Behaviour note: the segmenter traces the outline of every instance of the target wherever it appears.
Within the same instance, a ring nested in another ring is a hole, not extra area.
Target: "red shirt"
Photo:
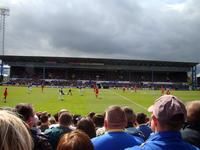
[[[167,95],[170,95],[170,91],[168,89],[166,92]]]
[[[6,88],[4,92],[4,96],[7,96],[8,95],[7,88]]]
[[[96,94],[100,93],[99,92],[99,89],[97,87],[95,90]]]

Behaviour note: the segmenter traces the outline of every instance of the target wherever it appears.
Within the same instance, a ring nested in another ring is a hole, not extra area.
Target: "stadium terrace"
[[[46,84],[51,83],[60,85],[61,84],[71,84],[73,83],[75,87],[79,82],[83,82],[87,85],[93,82],[97,82],[107,89],[107,87],[128,86],[132,86],[133,84],[145,88],[152,87],[156,88],[162,86],[172,86],[177,89],[188,89],[188,72],[193,72],[191,77],[193,90],[197,87],[196,71],[196,67],[198,63],[194,62],[177,62],[163,61],[141,60],[115,59],[89,58],[60,57],[22,56],[17,56],[5,55],[0,57],[4,63],[10,66],[10,80],[14,81],[22,79],[25,80],[32,80],[36,82],[38,80],[44,80]]]

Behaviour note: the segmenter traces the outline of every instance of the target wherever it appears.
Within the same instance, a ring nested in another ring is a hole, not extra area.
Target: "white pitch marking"
[[[119,96],[128,101],[134,104],[143,109],[147,111],[147,108],[137,103],[126,97],[121,95],[114,92],[113,91],[114,94]]]

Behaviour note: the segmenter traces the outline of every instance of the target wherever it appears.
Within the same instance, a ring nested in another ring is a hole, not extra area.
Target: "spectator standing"
[[[124,109],[122,110],[124,110],[127,121],[126,127],[125,131],[130,134],[134,136],[137,136],[143,139],[144,139],[144,136],[142,132],[138,130],[137,130],[135,126],[136,126],[136,115],[133,110],[134,109],[129,108],[131,107],[126,106],[122,108]]]
[[[97,132],[98,129],[103,127],[104,121],[104,115],[95,114],[95,115],[92,119],[94,123],[96,132],[97,136],[98,135]]]
[[[68,133],[72,131],[69,127],[70,126],[72,122],[72,118],[70,114],[67,112],[63,112],[59,115],[58,122],[58,126],[54,127],[50,129],[45,130],[44,134],[46,135],[51,145],[53,150],[56,150],[56,148],[60,138],[63,134]]]
[[[28,130],[26,126],[22,121],[21,119],[17,117],[14,113],[3,110],[0,110],[0,149],[3,150],[32,150],[33,146],[33,142]]]
[[[40,116],[41,126],[40,124],[39,128],[41,131],[42,132],[43,132],[47,129],[49,128],[49,117],[47,113],[42,113]]]
[[[200,102],[199,100],[197,101],[192,101],[188,103],[187,103],[186,107],[187,111],[187,123],[183,130],[181,130],[182,138],[188,142],[200,148]]]
[[[152,114],[151,127],[152,129],[155,133],[151,135],[147,141],[140,146],[136,146],[131,148],[127,148],[126,150],[199,150],[198,148],[184,141],[181,137],[180,129],[185,121],[186,117],[186,109],[183,103],[176,97],[172,95],[164,95],[157,99],[155,103],[148,110],[153,113]]]
[[[103,135],[105,133],[104,120],[105,114],[101,115],[96,115],[93,117],[93,121],[95,125],[96,132],[96,136]]]
[[[34,142],[34,150],[51,150],[51,146],[49,142],[46,137],[42,134],[38,134],[36,130],[33,129],[33,127],[35,124],[34,112],[33,107],[29,104],[22,103],[20,104],[19,104],[15,106],[15,110],[21,117],[23,121],[25,121],[29,128]]]
[[[95,115],[97,113],[93,112],[91,112],[86,116],[90,119],[92,119]]]
[[[136,119],[138,126],[136,127],[137,129],[138,130],[142,132],[145,138],[145,140],[148,139],[148,138],[152,132],[152,131],[149,125],[147,124],[149,120],[149,118],[147,118],[147,115],[143,113],[139,113],[136,115]]]
[[[94,124],[95,123],[91,122],[93,121],[87,118],[83,118],[79,121],[78,121],[77,126],[76,130],[77,129],[84,132],[85,133],[91,138],[97,137],[96,136],[96,132]]]
[[[104,125],[107,132],[105,134],[92,139],[92,142],[94,146],[95,150],[123,150],[128,147],[141,144],[143,142],[140,138],[132,136],[125,132],[124,131],[125,128],[127,123],[126,117],[124,111],[118,106],[110,106],[107,110],[105,116]]]

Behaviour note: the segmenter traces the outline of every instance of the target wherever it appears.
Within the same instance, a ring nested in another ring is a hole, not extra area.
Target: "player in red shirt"
[[[8,91],[6,87],[3,94],[4,96],[4,103],[6,103],[7,95],[8,97]]]
[[[166,95],[170,95],[171,94],[169,88],[168,90],[167,88]]]
[[[161,90],[161,94],[164,95],[165,89],[162,85]]]
[[[96,86],[95,90],[95,94],[96,98],[98,98],[99,92],[99,90]]]
[[[96,88],[96,84],[93,85],[94,92],[95,92],[97,87]]]

